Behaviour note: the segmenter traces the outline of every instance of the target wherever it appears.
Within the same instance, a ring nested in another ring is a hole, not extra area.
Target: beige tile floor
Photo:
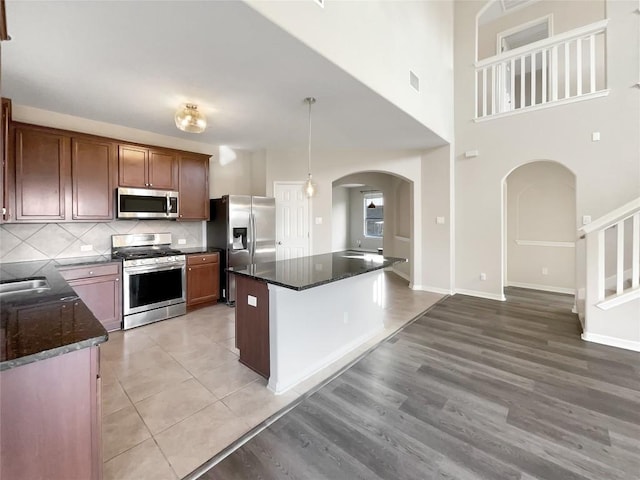
[[[274,395],[267,389],[265,380],[239,363],[235,340],[234,309],[221,304],[200,309],[183,316],[123,332],[113,332],[108,342],[101,347],[103,384],[102,391],[104,480],[176,479],[184,477],[253,428],[325,380],[440,299],[442,295],[410,290],[406,281],[392,273],[385,272],[384,292],[385,330],[357,349],[282,395]]]

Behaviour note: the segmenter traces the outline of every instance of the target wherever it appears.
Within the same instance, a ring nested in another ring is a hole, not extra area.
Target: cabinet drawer
[[[197,254],[192,254],[187,256],[187,265],[194,266],[192,265],[197,265],[211,263],[219,263],[219,253],[215,253]]]
[[[119,274],[119,263],[111,263],[109,264],[102,264],[91,266],[91,265],[80,267],[66,267],[59,269],[60,274],[67,280],[72,280],[76,279]]]

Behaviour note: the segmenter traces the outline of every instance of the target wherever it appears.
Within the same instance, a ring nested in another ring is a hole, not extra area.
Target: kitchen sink
[[[0,296],[11,294],[30,292],[42,292],[50,289],[50,286],[45,277],[32,277],[30,278],[18,279],[12,280],[0,281]]]

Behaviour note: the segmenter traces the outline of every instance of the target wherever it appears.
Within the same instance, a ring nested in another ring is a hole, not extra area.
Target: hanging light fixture
[[[372,199],[371,201],[367,208],[371,209],[376,208],[376,206],[373,201]]]
[[[206,117],[199,111],[197,105],[188,103],[178,109],[175,115],[175,121],[177,128],[183,131],[193,133],[200,133],[204,131],[207,125]]]
[[[311,107],[317,100],[313,97],[308,97],[304,99],[304,102],[308,104],[308,177],[304,185],[304,191],[307,197],[311,197],[315,195],[316,191],[316,185],[312,182],[311,165]]]

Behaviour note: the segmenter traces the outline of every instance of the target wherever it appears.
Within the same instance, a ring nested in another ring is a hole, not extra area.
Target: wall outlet
[[[436,224],[445,224],[445,217],[443,216],[437,216],[436,219]]]
[[[86,244],[88,245],[81,245],[80,247],[80,251],[84,252],[91,251],[93,250],[93,246],[90,244]]]
[[[486,273],[480,273],[480,279],[481,281],[485,281],[487,280],[487,276]]]
[[[592,219],[590,215],[583,215],[582,219],[582,223],[583,225],[587,225],[587,224],[591,223]]]
[[[542,275],[548,275],[548,269],[547,267],[543,267],[542,270]]]
[[[247,302],[249,306],[257,307],[257,297],[251,295],[247,295]]]
[[[592,141],[595,142],[600,141],[600,132],[592,132]]]
[[[321,217],[315,217],[315,224],[318,225],[322,224],[323,222],[323,218]]]
[[[186,240],[187,239],[178,239],[178,244],[181,245],[185,245],[187,243]]]

